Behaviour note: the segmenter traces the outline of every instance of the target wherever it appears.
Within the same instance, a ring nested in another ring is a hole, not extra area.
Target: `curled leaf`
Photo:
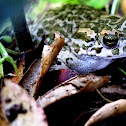
[[[80,76],[76,76],[70,79],[55,87],[51,90],[49,91],[45,94],[43,96],[39,97],[38,101],[43,108],[61,99],[66,97],[71,96],[80,92],[91,92],[100,87],[106,84],[109,80],[109,76],[99,77],[101,76],[96,76],[92,74],[85,74],[87,75]]]
[[[42,62],[41,69],[42,69],[41,71],[39,80],[36,86],[36,90],[35,90],[34,94],[36,97],[36,95],[41,83],[41,80],[43,77],[47,72],[52,64],[56,58],[58,54],[64,45],[65,42],[63,37],[61,37],[61,35],[57,33],[55,33],[55,40],[53,44],[49,46],[47,45],[45,45],[42,53]]]
[[[46,117],[43,110],[42,109],[35,101],[35,100],[30,97],[27,93],[27,91],[22,88],[18,85],[14,83],[8,79],[5,79],[4,81],[5,85],[2,89],[1,93],[2,109],[5,116],[7,120],[10,125],[11,126],[38,126],[36,125],[43,126],[48,126],[48,124],[46,120]]]
[[[126,113],[126,100],[122,99],[116,101],[115,102],[109,103],[105,105],[93,114],[90,118],[86,123],[84,126],[91,126],[91,125],[96,123],[97,122],[102,121],[104,119],[109,118],[109,117],[118,115]]]
[[[0,125],[3,126],[10,126],[9,123],[8,124],[3,113],[1,103],[0,104]]]
[[[20,85],[25,89],[26,89],[31,97],[35,96],[34,95],[35,89],[36,89],[36,85],[38,81],[40,76],[41,68],[42,60],[40,59],[35,60],[33,63],[32,63],[30,67],[23,77],[19,83],[19,85]]]
[[[17,64],[18,68],[17,66],[18,71],[18,75],[17,76],[14,76],[10,78],[11,80],[12,81],[17,84],[19,83],[22,78],[24,74],[25,64],[25,56],[23,55],[24,56],[20,59],[16,61],[19,62]],[[16,73],[16,72],[15,70],[13,74],[15,75]]]
[[[19,84],[23,86],[29,93],[32,97],[36,95],[38,91],[39,86],[40,88],[41,80],[43,77],[47,72],[50,67],[57,56],[62,47],[63,47],[64,43],[64,38],[62,38],[57,32],[55,35],[55,40],[53,44],[49,46],[45,45],[42,53],[42,59],[38,59],[33,62],[29,69],[26,73],[22,80],[21,80]]]

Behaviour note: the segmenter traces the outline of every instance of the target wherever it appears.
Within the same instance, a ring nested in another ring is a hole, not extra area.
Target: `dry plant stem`
[[[56,58],[58,54],[64,45],[65,41],[64,42],[64,38],[62,38],[60,34],[56,33],[55,34],[55,40],[53,44],[49,46],[47,45],[45,45],[42,53],[42,67],[41,65],[42,70],[40,74],[40,77],[36,87],[36,89],[34,93],[34,96],[36,96],[36,95],[41,83],[41,80],[43,77],[47,72],[52,64]]]
[[[109,81],[109,76],[106,76],[102,77],[96,76],[92,74],[85,74],[87,75],[72,77],[74,78],[70,79],[55,87],[51,90],[49,91],[41,97],[38,100],[38,101],[43,108],[63,98],[68,97],[81,92],[91,92],[104,85]]]
[[[112,101],[104,97],[98,89],[96,89],[97,93],[106,101],[110,103],[114,101]]]
[[[89,119],[84,126],[91,126],[91,125],[103,120],[110,117],[126,113],[126,100],[122,99],[116,101],[115,102],[109,103],[105,105],[93,114]]]

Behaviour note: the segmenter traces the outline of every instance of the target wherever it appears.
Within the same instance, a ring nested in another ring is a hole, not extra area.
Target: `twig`
[[[112,101],[104,97],[98,89],[96,89],[97,93],[106,101],[110,103],[114,101]]]

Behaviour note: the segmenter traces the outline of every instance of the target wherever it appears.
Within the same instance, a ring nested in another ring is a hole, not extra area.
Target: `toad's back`
[[[105,15],[105,12],[82,5],[65,5],[61,7],[56,9],[47,11],[43,15],[39,15],[34,22],[34,24],[30,26],[30,29],[33,36],[33,41],[39,41],[42,39],[42,35],[45,34],[46,38],[44,42],[49,44],[53,42],[54,40],[54,33],[56,32],[60,32],[65,38],[65,43],[66,43],[62,50],[58,56],[58,59],[61,63],[61,65],[53,65],[57,67],[62,66],[59,68],[69,68],[74,69],[81,73],[91,72],[105,67],[113,61],[113,59],[115,60],[116,58],[125,57],[126,53],[125,29],[126,28],[125,23],[126,23],[125,18],[126,17],[122,18],[118,16],[115,16]]]

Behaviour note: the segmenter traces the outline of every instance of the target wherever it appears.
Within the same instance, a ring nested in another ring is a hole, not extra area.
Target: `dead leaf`
[[[24,75],[25,63],[25,56],[23,55],[24,56],[20,59],[16,61],[20,63],[17,64],[18,74],[19,75],[11,77],[11,79],[14,83],[18,84]],[[16,75],[16,72],[12,73]]]
[[[2,111],[1,104],[0,102],[0,125],[3,126],[10,126],[8,122],[7,124],[7,122],[4,115]]]
[[[45,38],[44,34],[42,37],[42,41],[40,41],[40,43],[34,48],[36,49],[29,50],[25,52],[25,62],[26,60],[25,65],[25,69],[28,70],[32,63],[37,59],[41,58],[42,54],[42,51],[45,44],[44,45]]]
[[[19,85],[20,85],[25,89],[26,89],[31,97],[33,97],[36,87],[36,85],[38,81],[40,76],[41,68],[42,60],[40,59],[38,59],[34,61],[32,65],[31,65],[29,69],[25,74],[22,79],[19,83]]]
[[[36,91],[35,89],[34,95],[36,96],[38,90],[40,86],[41,82],[42,79],[40,78],[44,78],[43,77],[47,72],[52,64],[56,58],[58,54],[64,45],[65,41],[64,42],[64,38],[62,38],[60,34],[56,33],[55,34],[55,40],[53,44],[49,46],[47,45],[45,45],[42,53],[42,67],[41,65],[42,70],[40,74],[40,77],[38,82],[36,86]]]
[[[55,87],[51,90],[47,92],[47,93],[40,97],[39,98],[37,101],[38,101],[38,104],[39,102],[42,108],[43,108],[61,99],[66,97],[71,96],[80,92],[91,92],[104,85],[109,81],[109,76],[105,76],[101,77],[102,76],[96,76],[92,74],[85,74],[87,75],[76,76],[70,79]]]
[[[91,126],[91,125],[103,120],[104,119],[108,118],[112,116],[120,115],[121,114],[126,113],[126,100],[122,99],[116,101],[115,102],[109,103],[105,105],[93,114],[90,118],[86,123],[84,126]]]
[[[50,90],[54,87],[71,78],[72,77],[77,76],[75,75],[79,75],[80,74],[76,72],[76,71],[68,69],[59,69],[61,70],[51,71],[53,72],[48,72],[44,77],[42,81],[42,85],[40,86],[38,92],[36,93],[40,96],[41,96],[46,93],[46,92]]]
[[[124,14],[126,15],[126,0],[121,0],[121,3]]]
[[[46,117],[43,110],[42,109],[27,93],[27,91],[22,88],[18,85],[14,83],[10,80],[9,79],[5,79],[4,81],[5,85],[2,89],[1,93],[1,97],[2,105],[3,112],[10,125],[11,126],[35,126],[39,125],[40,126],[48,126],[48,124],[46,120]]]
[[[39,59],[35,60],[27,71],[22,79],[19,83],[20,85],[24,87],[24,89],[26,89],[32,97],[37,94],[38,90],[39,86],[40,88],[41,80],[48,70],[57,56],[62,47],[63,47],[64,43],[64,38],[60,38],[62,37],[57,33],[55,35],[55,42],[51,45],[49,46],[45,45],[43,50],[42,59]]]

